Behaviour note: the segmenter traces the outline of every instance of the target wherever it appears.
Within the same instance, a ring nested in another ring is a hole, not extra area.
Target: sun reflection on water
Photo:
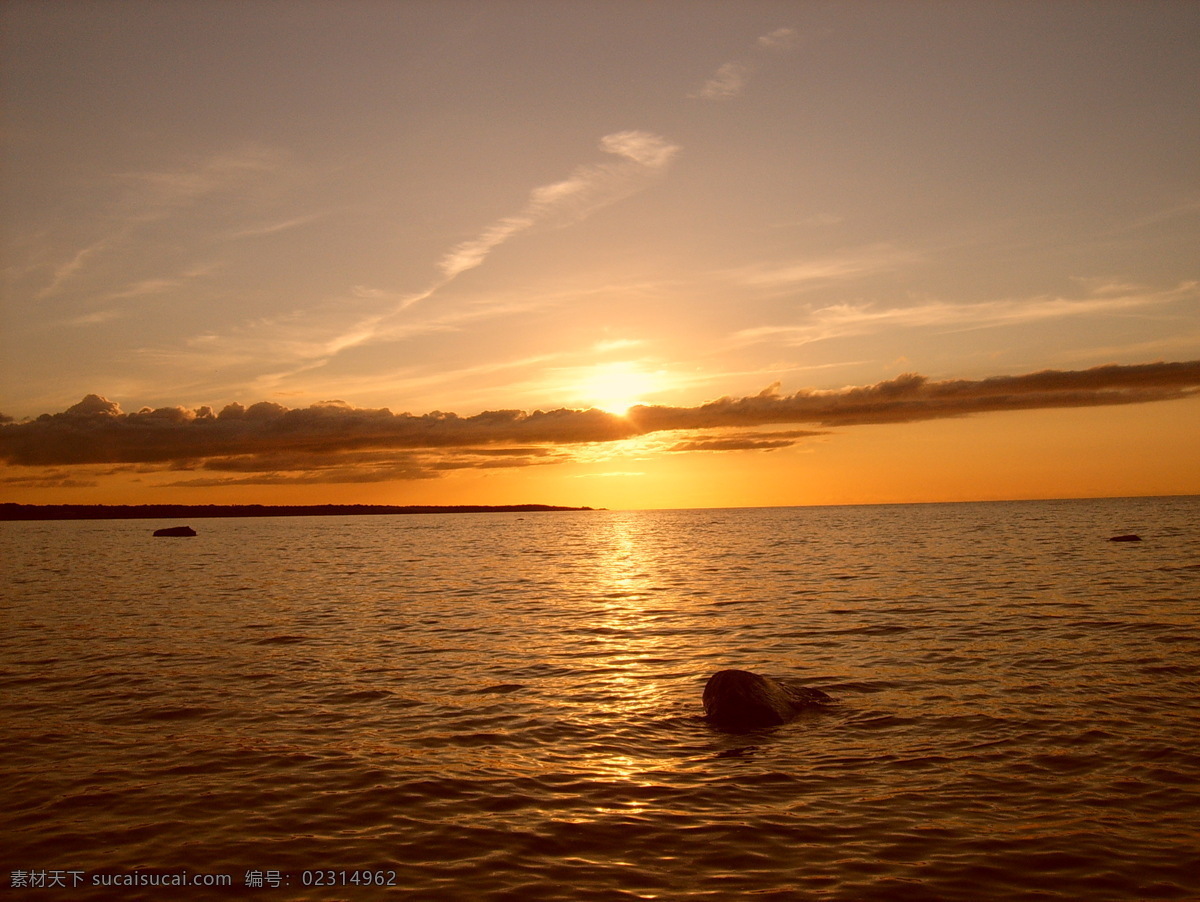
[[[692,700],[697,671],[690,663],[700,651],[679,629],[681,619],[694,615],[695,599],[688,594],[692,580],[681,569],[680,549],[663,540],[660,522],[644,513],[607,512],[591,519],[583,548],[587,548],[587,563],[574,569],[580,603],[575,613],[581,618],[571,635],[587,649],[588,684],[583,689],[589,709],[584,716],[595,740],[577,748],[575,764],[600,777],[595,804],[570,816],[578,822],[637,817],[645,792],[662,781],[663,740],[675,747],[681,726],[700,711],[683,700]]]

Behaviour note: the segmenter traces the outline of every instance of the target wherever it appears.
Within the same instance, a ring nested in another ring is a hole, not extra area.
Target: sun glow
[[[625,415],[630,408],[645,401],[647,396],[662,389],[659,375],[640,369],[636,363],[620,362],[600,365],[590,370],[579,385],[578,392],[581,401],[588,406],[621,416]]]

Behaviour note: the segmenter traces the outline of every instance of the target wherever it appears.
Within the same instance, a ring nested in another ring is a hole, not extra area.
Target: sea
[[[2,617],[0,656],[0,899],[523,900],[1200,900],[1200,497],[793,508],[194,519],[195,538],[152,538],[152,529],[181,521],[0,522]],[[704,721],[701,695],[708,676],[724,668],[746,669],[824,691],[835,700],[776,728],[725,733]]]

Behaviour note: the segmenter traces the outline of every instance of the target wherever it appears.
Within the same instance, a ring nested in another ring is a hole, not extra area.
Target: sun
[[[631,407],[643,402],[647,396],[662,388],[658,375],[639,368],[637,364],[628,362],[601,364],[591,369],[577,388],[582,401],[589,406],[620,416],[625,415]]]

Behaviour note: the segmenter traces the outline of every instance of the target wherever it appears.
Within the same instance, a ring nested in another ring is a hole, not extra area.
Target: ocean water
[[[4,628],[0,634],[0,885],[6,899],[507,899],[1118,900],[1200,899],[1200,497],[1154,499],[778,509],[194,520],[195,539],[151,539],[155,521],[0,523]],[[727,666],[750,669],[826,690],[837,704],[755,733],[723,734],[703,721],[700,696],[708,675]],[[1132,531],[1142,543],[1109,543],[1109,536]]]

